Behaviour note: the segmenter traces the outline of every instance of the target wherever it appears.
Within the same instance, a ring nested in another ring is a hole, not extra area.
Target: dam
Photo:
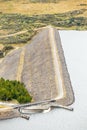
[[[62,48],[61,41],[58,30],[50,26],[40,29],[36,36],[34,36],[30,44],[28,44],[21,48],[13,51],[13,52],[7,55],[0,64],[0,77],[11,80],[17,80],[24,83],[26,87],[26,88],[32,96],[33,98],[33,102],[38,102],[47,100],[51,100],[55,99],[56,100],[56,104],[64,105],[66,106],[72,104],[74,101],[74,96],[70,79],[65,60],[64,53]]]

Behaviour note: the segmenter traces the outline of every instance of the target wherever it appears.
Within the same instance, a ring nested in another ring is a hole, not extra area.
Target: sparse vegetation
[[[87,4],[83,3],[85,4],[81,4],[78,6],[87,6]]]
[[[14,81],[6,80],[2,78],[0,80],[0,100],[5,101],[9,101],[15,99],[20,103],[24,103],[31,102],[32,98],[27,91],[24,84],[19,82],[19,81],[14,80],[16,81]]]
[[[78,10],[70,11],[65,13],[53,14],[47,14],[28,16],[30,15],[13,14],[0,14],[0,29],[4,31],[8,31],[9,33],[9,29],[11,34],[14,33],[25,30],[27,30],[27,32],[26,33],[13,36],[4,38],[0,38],[0,43],[12,44],[15,43],[27,43],[30,39],[31,41],[32,35],[33,37],[36,33],[35,29],[49,25],[55,26],[55,27],[63,29],[71,29],[86,30],[87,28],[87,18],[85,17],[78,16],[80,15],[86,11],[87,11],[86,9],[81,9],[83,10]]]
[[[5,45],[7,46],[4,46],[2,50],[0,50],[0,58],[4,58],[2,57],[6,56],[7,52],[8,54],[13,48],[14,50],[14,47],[9,45]]]
[[[0,58],[3,58],[4,56],[2,51],[0,49]]]
[[[87,3],[85,0],[63,0],[23,0],[19,1],[15,0],[1,0],[0,3],[0,36],[13,34],[22,31],[27,30],[25,33],[3,38],[0,37],[0,44],[16,44],[21,43],[19,44],[24,44],[30,41],[32,37],[36,34],[36,30],[41,27],[48,26],[46,25],[51,25],[56,27],[59,29],[67,29],[86,30],[87,28],[87,11],[86,7]]]

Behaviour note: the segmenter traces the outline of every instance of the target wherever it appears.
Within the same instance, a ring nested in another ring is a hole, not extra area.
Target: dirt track
[[[12,34],[0,36],[0,39],[3,38],[11,37],[14,36],[26,33],[28,31],[26,30],[27,31],[22,31]]]

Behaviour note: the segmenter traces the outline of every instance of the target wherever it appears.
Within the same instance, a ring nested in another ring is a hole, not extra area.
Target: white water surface
[[[60,31],[60,34],[63,48],[66,60],[67,66],[70,76],[71,80],[75,95],[75,103],[71,106],[74,108],[74,112],[71,112],[66,110],[60,109],[56,109],[48,113],[44,114],[38,114],[32,115],[29,121],[20,118],[3,121],[0,121],[0,130],[87,130],[87,31]]]

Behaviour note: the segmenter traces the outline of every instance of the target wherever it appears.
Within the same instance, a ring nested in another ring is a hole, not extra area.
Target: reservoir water
[[[10,120],[0,121],[0,130],[59,130],[87,130],[87,100],[86,102],[87,96],[87,57],[86,59],[87,53],[87,31],[60,31],[60,34],[63,48],[66,60],[67,66],[70,76],[73,88],[75,95],[75,102],[72,106],[74,109],[74,111],[72,112],[62,109],[55,109],[48,113],[42,114],[44,113],[38,114],[36,114],[31,116],[29,121],[26,120],[21,118],[12,119]]]

